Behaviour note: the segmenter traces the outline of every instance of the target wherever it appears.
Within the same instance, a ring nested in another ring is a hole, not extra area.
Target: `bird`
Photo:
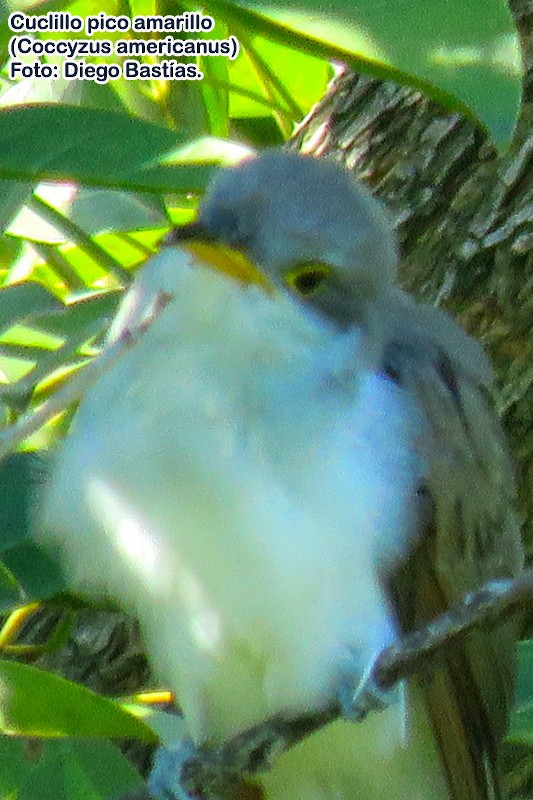
[[[488,580],[515,576],[523,566],[511,460],[494,407],[494,375],[484,350],[443,310],[419,303],[396,286],[398,246],[390,215],[368,190],[337,162],[273,147],[217,172],[200,203],[196,220],[172,230],[158,251],[139,271],[110,327],[107,346],[142,329],[125,353],[100,375],[81,401],[67,438],[58,449],[42,501],[42,537],[59,547],[72,585],[93,595],[113,597],[138,617],[155,675],[176,694],[194,744],[220,743],[274,715],[299,716],[338,698],[347,713],[299,742],[256,779],[265,800],[487,800],[500,797],[499,753],[512,701],[515,627],[510,621],[474,632],[444,648],[435,666],[409,678],[384,703],[384,708],[356,724],[349,719],[350,698],[383,648],[421,627]]]

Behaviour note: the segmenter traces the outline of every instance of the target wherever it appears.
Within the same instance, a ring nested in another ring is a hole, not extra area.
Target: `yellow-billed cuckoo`
[[[347,673],[357,682],[377,652],[402,632],[418,629],[470,590],[493,577],[513,575],[521,566],[521,549],[513,509],[513,483],[506,447],[491,402],[492,372],[481,349],[444,312],[417,304],[392,284],[397,257],[392,227],[378,203],[335,163],[272,150],[219,173],[200,207],[197,222],[176,231],[139,274],[112,327],[110,341],[142,325],[162,297],[166,305],[133,347],[86,393],[58,459],[46,500],[47,529],[59,537],[75,585],[113,596],[138,615],[156,673],[176,693],[195,741],[221,741],[272,715],[306,713],[345,689]],[[432,673],[410,680],[390,706],[357,725],[342,719],[315,733],[283,755],[260,781],[269,800],[485,800],[499,796],[496,760],[509,709],[513,668],[512,630],[504,628],[470,634],[466,643],[452,644]]]

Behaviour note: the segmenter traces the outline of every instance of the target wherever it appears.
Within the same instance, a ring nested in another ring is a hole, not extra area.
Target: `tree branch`
[[[533,570],[523,571],[516,579],[491,581],[478,590],[467,595],[462,600],[422,629],[406,636],[398,642],[384,649],[377,658],[369,680],[376,689],[386,691],[402,680],[415,674],[438,656],[444,648],[466,636],[472,629],[498,623],[506,616],[517,611],[518,607],[530,602],[533,596]],[[234,794],[236,787],[248,777],[268,769],[279,755],[315,731],[342,716],[338,702],[333,703],[310,714],[291,719],[278,715],[239,734],[218,748],[200,746],[195,756],[183,763],[179,780],[184,792],[194,796],[227,798]],[[354,715],[363,720],[369,710],[363,696],[360,709],[354,701]]]

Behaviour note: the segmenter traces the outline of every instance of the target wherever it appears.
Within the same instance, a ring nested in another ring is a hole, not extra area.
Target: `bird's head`
[[[379,203],[341,167],[335,163],[278,150],[270,150],[217,174],[201,205],[196,222],[172,232],[166,244],[175,244],[193,241],[225,246],[248,261],[272,287],[288,291],[295,297],[343,328],[365,323],[366,310],[391,284],[397,259],[396,242],[391,223]]]

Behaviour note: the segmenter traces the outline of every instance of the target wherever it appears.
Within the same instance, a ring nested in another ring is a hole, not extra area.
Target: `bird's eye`
[[[286,273],[286,283],[298,294],[304,297],[308,297],[316,294],[323,285],[331,273],[331,268],[324,264],[305,264],[297,267]]]

